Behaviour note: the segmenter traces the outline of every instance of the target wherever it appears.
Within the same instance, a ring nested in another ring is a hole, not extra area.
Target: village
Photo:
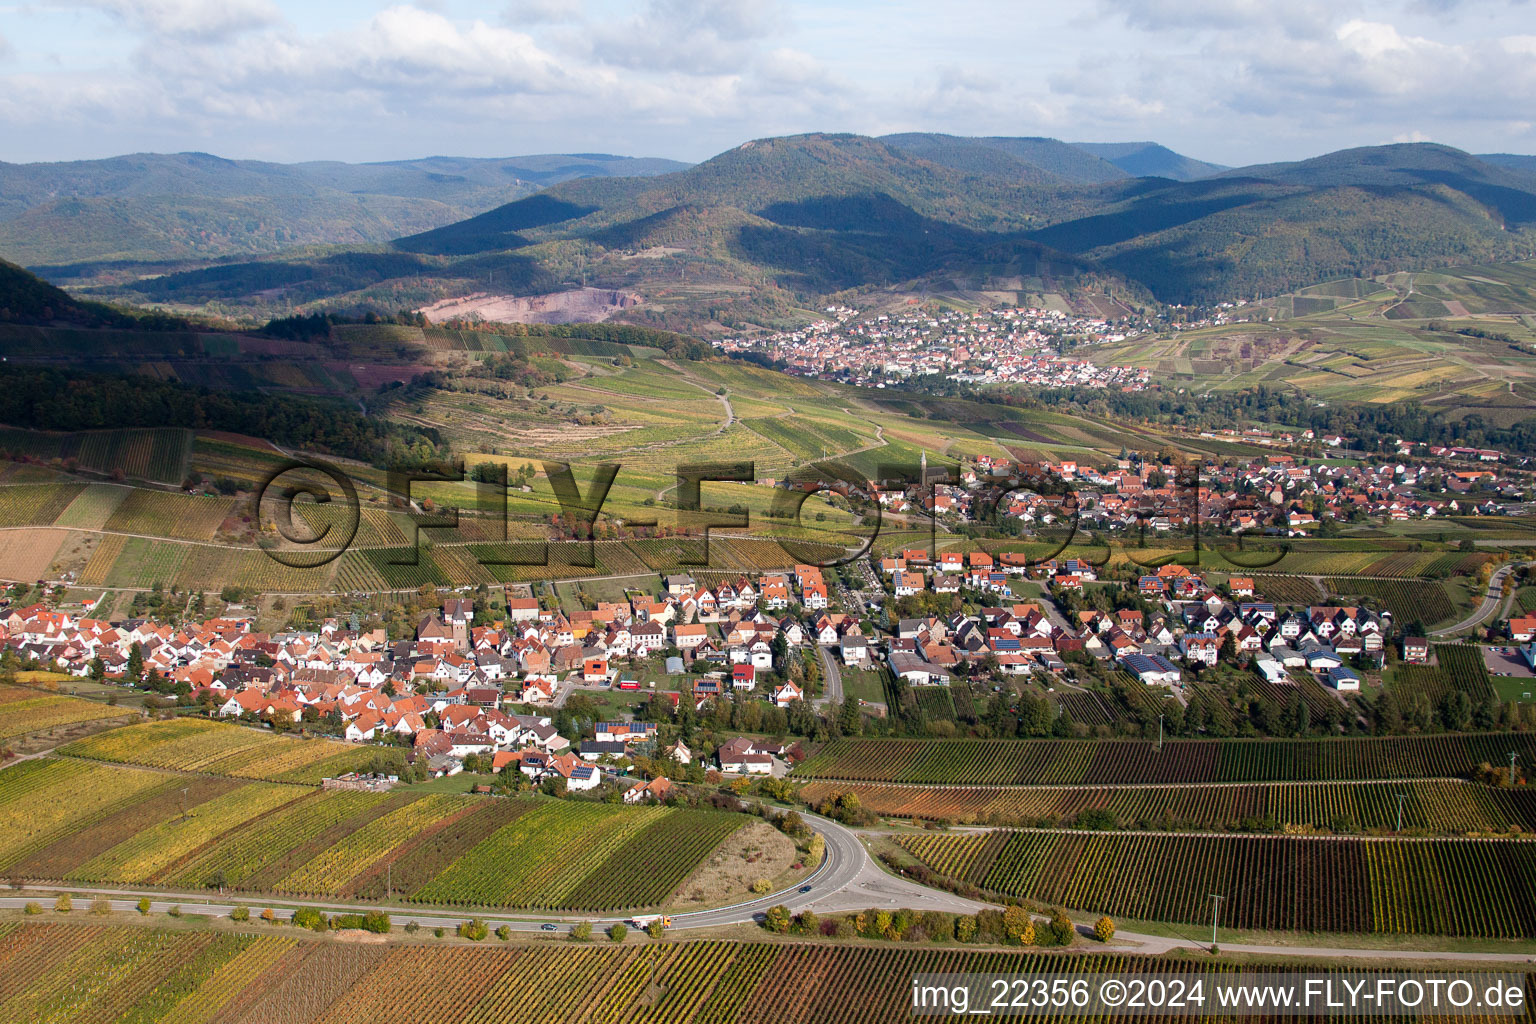
[[[1084,360],[1065,359],[1062,353],[1073,345],[1125,340],[1147,329],[1140,320],[1115,321],[1069,314],[1057,309],[1013,308],[966,313],[955,311],[935,313],[915,311],[861,318],[856,311],[843,307],[828,307],[829,319],[821,319],[802,329],[749,338],[730,339],[714,343],[723,352],[734,355],[750,354],[781,366],[787,373],[874,387],[919,376],[936,375],[969,384],[1013,383],[1140,390],[1148,385],[1150,371],[1128,367],[1101,367]]]

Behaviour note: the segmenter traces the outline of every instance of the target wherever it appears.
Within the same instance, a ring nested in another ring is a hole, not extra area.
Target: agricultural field
[[[97,483],[88,485],[60,514],[55,521],[56,526],[99,531],[103,529],[118,507],[135,490],[125,485]]]
[[[50,526],[85,489],[85,485],[77,483],[58,484],[13,484],[0,486],[0,527]]]
[[[1393,670],[1392,689],[1407,698],[1422,694],[1434,706],[1452,690],[1465,692],[1474,704],[1482,704],[1494,696],[1494,689],[1479,647],[1469,644],[1440,644],[1432,647],[1437,665],[1422,665],[1398,664]]]
[[[1505,939],[1525,938],[1536,930],[1536,896],[1524,882],[1536,868],[1536,844],[1520,840],[1368,839],[1185,836],[1154,834],[999,831],[986,834],[903,836],[901,845],[935,870],[997,893],[1134,920],[1197,923],[1210,920],[1210,893],[1223,895],[1222,923],[1238,929],[1389,934],[1418,934]]]
[[[0,685],[0,741],[8,741],[82,723],[137,717],[138,712],[72,696],[54,695],[30,688]]]
[[[881,816],[957,823],[1049,827],[1072,824],[1083,812],[1109,812],[1118,827],[1128,829],[1227,831],[1250,832],[1305,828],[1344,833],[1395,831],[1399,796],[1404,794],[1402,826],[1409,833],[1461,835],[1471,832],[1536,831],[1536,791],[1492,788],[1460,780],[1438,779],[1407,782],[1282,783],[1210,786],[1066,787],[953,787],[817,782],[804,786],[800,797],[813,804],[846,791],[855,794],[863,807]]]
[[[568,802],[539,802],[470,849],[442,873],[410,895],[413,900],[437,904],[601,910],[662,904],[704,857],[746,820],[739,815],[657,807],[637,808]]]
[[[598,1020],[620,1024],[879,1024],[910,1017],[910,976],[921,973],[1029,974],[1188,972],[1188,959],[1097,953],[1067,955],[1038,951],[999,951],[910,943],[873,946],[725,941],[680,941],[649,945],[386,945],[341,944],[290,930],[214,933],[49,920],[6,925],[0,941],[10,968],[0,1004],[7,1019],[65,1021],[268,1024],[317,1021],[326,1024],[579,1024]],[[1294,969],[1283,965],[1248,965],[1254,971]],[[1471,1024],[1512,1018],[1464,1016]]]
[[[211,541],[220,525],[233,509],[234,499],[140,489],[135,489],[119,504],[104,528],[112,532],[196,541]]]
[[[98,765],[82,760],[45,758],[0,771],[0,850],[0,867],[26,878],[229,890],[297,896],[383,898],[387,893],[426,905],[541,908],[602,911],[663,904],[716,847],[750,819],[724,812],[562,801],[539,797],[500,798],[439,794],[326,791],[310,787]],[[76,786],[93,787],[88,801],[72,795]]]
[[[192,432],[175,428],[142,428],[90,431],[63,434],[0,427],[0,449],[9,455],[24,455],[36,461],[55,463],[65,468],[73,466],[94,473],[126,477],[179,486],[186,477],[192,450]]]
[[[1443,585],[1437,582],[1412,580],[1388,580],[1330,577],[1324,577],[1323,582],[1332,599],[1341,601],[1354,597],[1371,598],[1377,606],[1391,613],[1396,622],[1405,625],[1416,622],[1431,626],[1453,618],[1458,613]]]
[[[148,589],[158,583],[165,588],[171,586],[177,573],[190,548],[186,545],[137,537],[126,537],[115,559],[100,580],[100,584],[112,587]],[[90,577],[82,576],[82,582],[97,583],[96,573],[98,568],[94,554],[86,569]],[[208,585],[213,577],[204,577],[204,585]]]
[[[299,739],[241,725],[193,718],[143,723],[100,734],[65,746],[60,752],[74,757],[179,771],[296,783],[316,784],[322,779],[393,757],[398,761],[402,752],[320,739]]]
[[[30,583],[36,580],[48,578],[57,556],[71,536],[81,537],[63,529],[32,528],[0,531],[0,578]]]
[[[1442,734],[1425,736],[1304,740],[1252,739],[1222,740],[1168,740],[1159,753],[1152,742],[1133,740],[965,740],[839,739],[828,744],[794,769],[793,778],[940,785],[1118,785],[1142,783],[1175,784],[1355,780],[1464,777],[1483,763],[1505,763],[1511,750],[1518,751],[1522,763],[1536,755],[1536,737],[1526,734]]]

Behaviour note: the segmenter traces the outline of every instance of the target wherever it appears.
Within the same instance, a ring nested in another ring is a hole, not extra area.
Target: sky
[[[1536,4],[1509,0],[881,0],[548,0],[372,2],[345,0],[0,0],[0,161],[79,160],[132,152],[204,151],[236,159],[371,161],[442,155],[486,157],[558,152],[602,152],[697,161],[758,137],[817,131],[875,134],[917,130],[969,135],[1044,135],[1072,141],[1157,141],[1194,157],[1234,166],[1398,141],[1436,141],[1476,152],[1536,152]]]

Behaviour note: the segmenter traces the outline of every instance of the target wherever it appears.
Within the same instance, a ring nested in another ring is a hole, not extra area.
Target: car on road
[[[812,886],[806,885],[808,886],[803,886],[798,889],[798,892],[802,894],[812,892]]]
[[[546,923],[541,925],[541,931],[549,932],[553,932],[558,930],[556,925],[552,923]]]

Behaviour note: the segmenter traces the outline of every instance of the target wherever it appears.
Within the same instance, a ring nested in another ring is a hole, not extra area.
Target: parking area
[[[1536,679],[1536,674],[1515,647],[1483,647],[1483,655],[1486,667],[1491,675],[1517,678]]]

